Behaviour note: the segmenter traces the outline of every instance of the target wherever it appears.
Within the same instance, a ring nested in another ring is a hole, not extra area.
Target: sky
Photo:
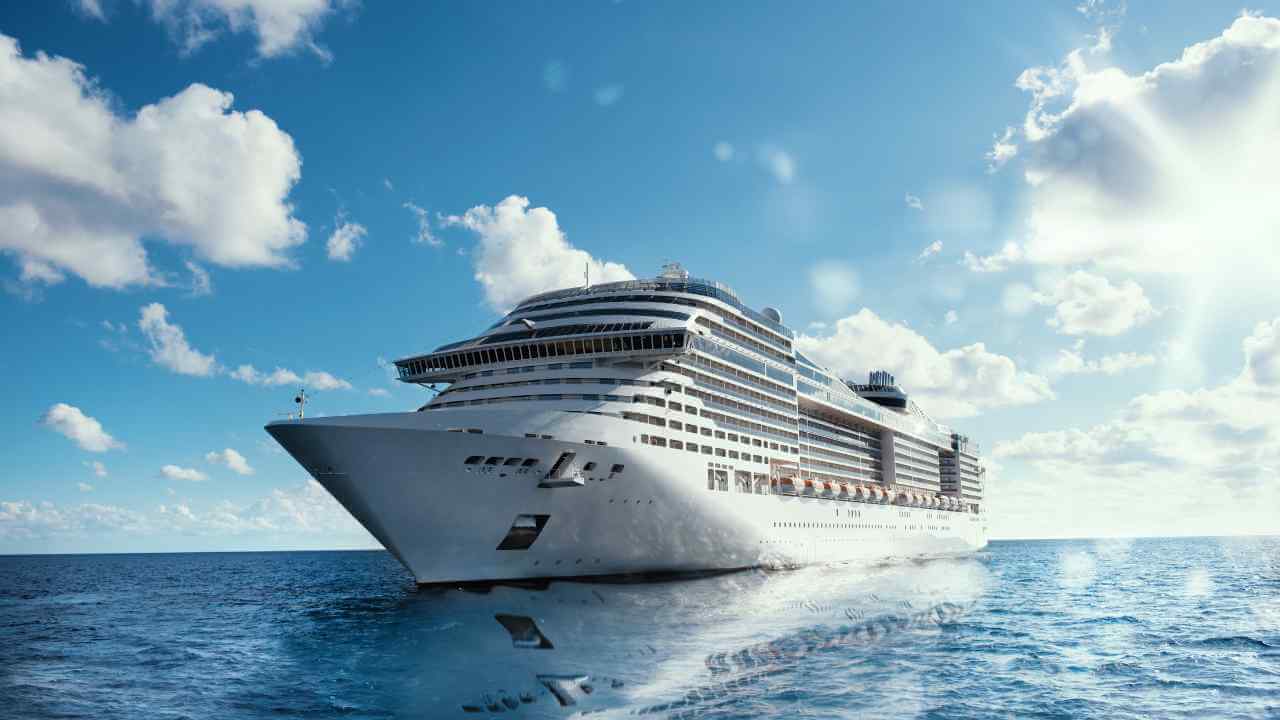
[[[856,3],[360,3],[349,0],[66,0],[0,6],[0,380],[6,400],[0,419],[0,553],[376,547],[376,543],[262,431],[306,385],[316,415],[408,411],[424,403],[427,391],[393,380],[388,361],[473,335],[529,293],[579,284],[586,264],[594,281],[655,275],[666,260],[733,287],[748,305],[778,307],[803,351],[849,379],[886,368],[929,413],[978,441],[987,460],[993,538],[1280,533],[1280,22],[1277,7],[1206,2]]]

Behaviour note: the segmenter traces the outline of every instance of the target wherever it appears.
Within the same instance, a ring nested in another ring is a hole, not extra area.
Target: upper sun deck
[[[597,285],[563,289],[541,293],[526,299],[517,305],[508,316],[514,316],[540,306],[572,299],[584,299],[594,295],[612,295],[628,293],[640,296],[650,293],[676,293],[697,295],[717,300],[729,306],[751,320],[783,336],[789,340],[794,339],[794,332],[782,323],[745,305],[731,288],[716,281],[673,275],[646,279],[613,282]],[[641,296],[636,301],[644,301]]]

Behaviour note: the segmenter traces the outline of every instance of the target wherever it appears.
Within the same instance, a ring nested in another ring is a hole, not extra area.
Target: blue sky
[[[1273,8],[1210,3],[1048,3],[824,4],[542,3],[424,5],[332,2],[99,0],[0,8],[0,264],[0,307],[8,341],[0,349],[8,410],[0,415],[0,552],[368,546],[371,542],[260,429],[288,409],[300,377],[314,390],[313,411],[332,414],[413,409],[425,393],[393,383],[380,363],[477,332],[514,296],[575,282],[588,255],[600,277],[649,276],[668,258],[733,287],[753,306],[776,305],[811,354],[853,378],[875,365],[890,368],[927,409],[981,441],[992,460],[993,530],[1001,536],[1264,532],[1279,530],[1280,293],[1270,279],[1276,267],[1280,42]]]

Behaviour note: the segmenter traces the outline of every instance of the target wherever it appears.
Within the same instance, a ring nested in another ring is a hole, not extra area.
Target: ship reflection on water
[[[983,556],[959,559],[811,568],[782,572],[747,571],[710,577],[638,583],[554,582],[539,586],[498,585],[463,588],[420,588],[389,608],[380,608],[354,648],[348,630],[339,630],[354,660],[353,672],[399,686],[381,688],[399,699],[396,714],[427,717],[478,716],[563,717],[579,713],[619,712],[665,716],[713,716],[754,697],[776,696],[794,685],[811,694],[838,667],[844,679],[831,687],[854,689],[864,675],[859,693],[892,690],[876,660],[877,647],[932,632],[965,613],[989,587],[991,575]],[[309,642],[325,642],[326,623],[321,622]]]

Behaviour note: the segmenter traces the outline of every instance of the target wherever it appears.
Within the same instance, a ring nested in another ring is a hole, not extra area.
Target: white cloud
[[[1130,370],[1154,365],[1157,361],[1154,355],[1129,352],[1109,354],[1097,359],[1086,359],[1079,349],[1062,349],[1054,359],[1044,370],[1045,374],[1051,377],[1058,377],[1074,374],[1095,374],[1114,375]]]
[[[1055,534],[1085,535],[1115,533],[1153,534],[1175,528],[1178,533],[1274,532],[1280,529],[1280,486],[1275,482],[1280,469],[1280,416],[1274,410],[1280,400],[1280,378],[1255,372],[1280,358],[1279,319],[1259,325],[1242,344],[1245,362],[1239,374],[1221,385],[1190,390],[1170,390],[1138,395],[1108,421],[1088,427],[1032,432],[996,445],[992,453],[998,460],[1019,463],[1020,482],[1010,488],[1011,522],[1021,522],[1028,528],[1041,523],[1039,534],[1045,533],[1043,509],[1045,502],[1061,502]],[[1061,478],[1072,478],[1072,493],[1062,493]]]
[[[368,546],[377,547],[375,543],[350,515],[314,479],[298,486],[275,489],[265,496],[246,505],[226,501],[218,502],[203,510],[184,503],[162,505],[146,512],[113,505],[89,504],[59,506],[50,502],[0,501],[0,540],[25,540],[77,536],[93,539],[114,534],[145,536],[168,532],[212,536],[260,535],[321,536],[330,538],[338,534],[349,534],[363,538]]]
[[[56,403],[48,409],[41,419],[41,423],[75,442],[81,449],[91,452],[105,452],[112,449],[123,449],[124,445],[107,433],[99,421],[85,414],[77,407],[63,403]]]
[[[197,297],[206,296],[212,294],[213,290],[210,274],[203,267],[192,261],[189,260],[185,262],[185,266],[191,275],[191,281],[189,294],[193,297]]]
[[[478,240],[475,256],[475,279],[482,284],[487,302],[496,310],[504,311],[525,298],[542,291],[583,285],[585,268],[590,267],[590,279],[593,284],[634,279],[634,275],[622,264],[595,259],[588,253],[571,245],[558,225],[556,215],[546,207],[529,209],[530,201],[524,197],[511,195],[492,207],[481,205],[472,208],[462,215],[445,217],[446,224],[464,227],[476,233]]]
[[[1184,285],[1190,293],[1207,287],[1238,294],[1246,289],[1274,293],[1274,279],[1280,272],[1280,253],[1260,251],[1274,246],[1280,226],[1280,206],[1273,201],[1280,182],[1280,81],[1280,20],[1245,14],[1216,38],[1187,47],[1180,57],[1136,76],[1112,67],[1093,69],[1082,50],[1073,51],[1059,67],[1030,67],[1016,83],[1032,97],[1023,126],[1030,210],[1025,255],[1031,263],[1058,265],[1092,264],[1131,272],[1184,274],[1195,279]]]
[[[73,61],[41,54],[24,58],[14,38],[0,34],[0,113],[0,180],[7,190],[0,199],[0,250],[16,256],[24,282],[59,283],[69,272],[98,287],[165,284],[151,266],[141,238],[155,238],[190,248],[201,259],[225,267],[284,267],[290,263],[286,251],[306,240],[306,226],[294,217],[286,198],[300,175],[301,160],[290,137],[261,111],[233,112],[231,95],[197,83],[128,117],[117,115],[113,101]]]
[[[96,461],[87,461],[83,463],[86,467],[90,468],[96,477],[107,477],[108,472],[103,462],[94,460]]]
[[[846,263],[828,260],[819,262],[810,268],[809,276],[814,302],[823,313],[834,314],[846,310],[859,294],[860,284],[856,271]]]
[[[389,191],[393,191],[394,187],[392,181],[388,178],[384,178],[383,183],[385,188]]]
[[[239,475],[252,475],[255,471],[249,464],[245,457],[235,450],[231,448],[227,448],[221,451],[213,451],[206,454],[205,457],[206,461],[212,464],[217,464],[224,465]]]
[[[371,388],[367,391],[369,395],[377,397],[390,397],[390,392],[383,388]]]
[[[193,468],[185,468],[171,464],[167,464],[162,467],[160,472],[163,477],[173,480],[193,481],[194,482],[203,481],[207,479],[207,475]]]
[[[168,322],[166,308],[158,302],[145,305],[141,310],[138,326],[150,347],[148,351],[153,362],[179,374],[206,377],[219,372],[214,356],[201,353],[190,346],[181,327]]]
[[[904,325],[887,323],[865,307],[857,313],[839,320],[832,334],[824,337],[798,336],[795,345],[799,350],[846,378],[861,378],[871,369],[884,369],[894,373],[903,386],[930,414],[940,417],[963,417],[975,415],[988,408],[1030,404],[1055,398],[1046,378],[1017,368],[1012,359],[989,351],[980,343],[940,352],[924,337]]]
[[[1011,266],[1020,262],[1024,259],[1024,254],[1022,249],[1016,242],[1010,241],[1003,245],[999,251],[991,255],[985,256],[978,256],[968,251],[964,252],[962,264],[971,271],[981,273],[1003,272]]]
[[[117,531],[137,532],[146,528],[146,520],[141,514],[118,506],[90,504],[61,508],[49,502],[33,503],[29,501],[0,501],[0,538],[8,540],[23,540],[72,533],[78,534]]]
[[[923,249],[917,257],[917,262],[924,262],[933,256],[941,252],[943,245],[942,240],[936,240]]]
[[[957,312],[953,309],[951,309],[946,312],[944,317],[944,321],[946,325],[952,325],[957,323],[959,319]]]
[[[363,240],[367,234],[367,230],[363,225],[353,222],[348,222],[340,217],[336,221],[336,227],[327,242],[327,253],[330,260],[340,261],[344,262],[349,261],[358,247],[363,244]]]
[[[100,0],[72,0],[72,7],[85,17],[105,22],[106,18]]]
[[[289,369],[277,367],[270,373],[262,373],[250,364],[242,364],[230,373],[231,378],[253,385],[273,386],[290,385],[302,385],[314,390],[352,389],[352,384],[325,371],[308,371],[302,376]]]
[[[733,159],[735,153],[735,149],[733,145],[726,141],[718,141],[713,147],[713,153],[717,160],[721,162],[727,162]]]
[[[1006,127],[1004,133],[995,135],[992,149],[986,155],[988,172],[995,173],[1018,153],[1018,147],[1013,141],[1016,130],[1012,127]]]
[[[1036,292],[1029,286],[1023,283],[1010,283],[1002,293],[1001,302],[1002,308],[1006,314],[1017,317],[1025,315],[1035,306]]]
[[[622,97],[624,93],[624,87],[619,84],[610,84],[597,89],[594,94],[594,99],[597,105],[604,107],[610,106],[618,102]]]
[[[252,32],[257,38],[257,54],[263,58],[273,58],[306,49],[327,61],[331,58],[330,53],[316,42],[315,36],[329,15],[342,8],[356,4],[350,0],[148,0],[153,17],[167,26],[186,52],[192,52],[214,39],[225,30],[235,33]]]
[[[418,226],[417,235],[413,238],[413,242],[426,244],[435,247],[439,247],[443,245],[443,241],[433,235],[431,231],[429,213],[425,209],[418,206],[412,202],[404,202],[403,207],[415,215]]]
[[[772,146],[762,146],[757,153],[757,159],[760,164],[773,175],[778,182],[785,185],[790,184],[795,180],[797,169],[794,157],[788,152],[780,148]]]
[[[924,206],[922,200],[917,196],[907,192],[904,200],[907,207],[915,210],[924,211]]]
[[[1055,306],[1055,314],[1046,322],[1061,333],[1072,335],[1089,334],[1111,336],[1118,335],[1146,322],[1155,317],[1156,312],[1143,290],[1136,282],[1130,280],[1114,285],[1104,277],[1083,271],[1075,271],[1058,281],[1049,290],[1035,294],[1032,299],[1039,304]]]
[[[87,483],[82,482],[78,482],[77,487],[81,493],[86,493],[94,491],[94,486]]]

